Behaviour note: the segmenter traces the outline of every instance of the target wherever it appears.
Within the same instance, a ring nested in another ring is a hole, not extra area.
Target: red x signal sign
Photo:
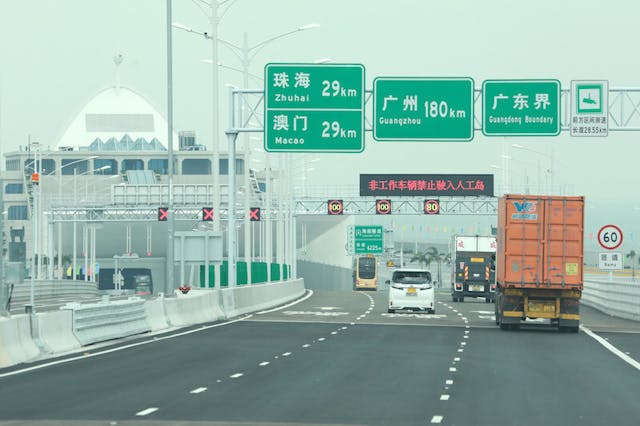
[[[256,208],[250,208],[249,214],[250,220],[251,221],[260,221],[260,208],[254,207]]]
[[[202,220],[205,221],[213,221],[214,216],[214,212],[213,208],[209,208],[205,207],[206,208],[202,208]]]
[[[168,208],[166,207],[161,207],[159,208],[158,209],[158,214],[157,212],[158,221],[167,221],[168,217]]]

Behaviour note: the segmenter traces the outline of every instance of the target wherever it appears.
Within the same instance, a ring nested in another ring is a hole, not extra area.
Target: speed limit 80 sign
[[[598,235],[598,241],[600,245],[604,248],[609,250],[613,250],[617,248],[622,244],[623,238],[623,234],[620,228],[614,225],[605,225],[599,230]]]

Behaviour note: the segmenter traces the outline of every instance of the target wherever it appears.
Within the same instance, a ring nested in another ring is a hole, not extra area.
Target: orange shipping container
[[[548,196],[507,194],[499,198],[498,209],[498,232],[496,262],[496,280],[500,288],[524,288],[582,290],[583,278],[584,196]]]

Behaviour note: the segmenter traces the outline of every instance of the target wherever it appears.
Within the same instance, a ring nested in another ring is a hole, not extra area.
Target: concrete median
[[[304,279],[298,279],[290,281],[248,286],[238,287],[234,289],[226,289],[222,290],[225,302],[224,311],[227,318],[231,318],[237,316],[270,308],[292,301],[302,296],[305,292]],[[233,293],[233,297],[228,297],[229,293]],[[232,303],[226,303],[227,300],[232,300]]]
[[[164,305],[168,324],[172,326],[179,327],[208,322],[218,321],[225,318],[219,304],[219,292],[215,290],[201,289],[194,289],[186,294],[180,294],[173,298],[165,298]]]
[[[0,318],[0,368],[6,367],[32,360],[39,356],[40,352],[31,337],[31,328],[29,315],[21,315],[10,318]]]
[[[73,324],[71,311],[57,311],[57,312],[38,313],[35,318],[38,336],[43,344],[46,351],[50,353],[61,353],[71,351],[81,347],[80,343],[73,333]]]

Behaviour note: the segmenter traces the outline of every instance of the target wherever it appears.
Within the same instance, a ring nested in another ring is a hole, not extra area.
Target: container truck
[[[478,235],[470,236],[457,235],[452,237],[451,250],[453,263],[452,268],[451,293],[453,302],[463,302],[465,297],[483,297],[487,303],[494,301],[495,291],[495,269],[494,265],[496,249],[496,238],[492,236],[482,236]]]
[[[579,304],[583,287],[584,196],[546,196],[506,194],[498,199],[498,226],[496,264],[496,295],[495,312],[496,324],[503,329],[518,328],[524,319],[548,318],[552,325],[557,325],[561,331],[577,332],[580,320]]]

